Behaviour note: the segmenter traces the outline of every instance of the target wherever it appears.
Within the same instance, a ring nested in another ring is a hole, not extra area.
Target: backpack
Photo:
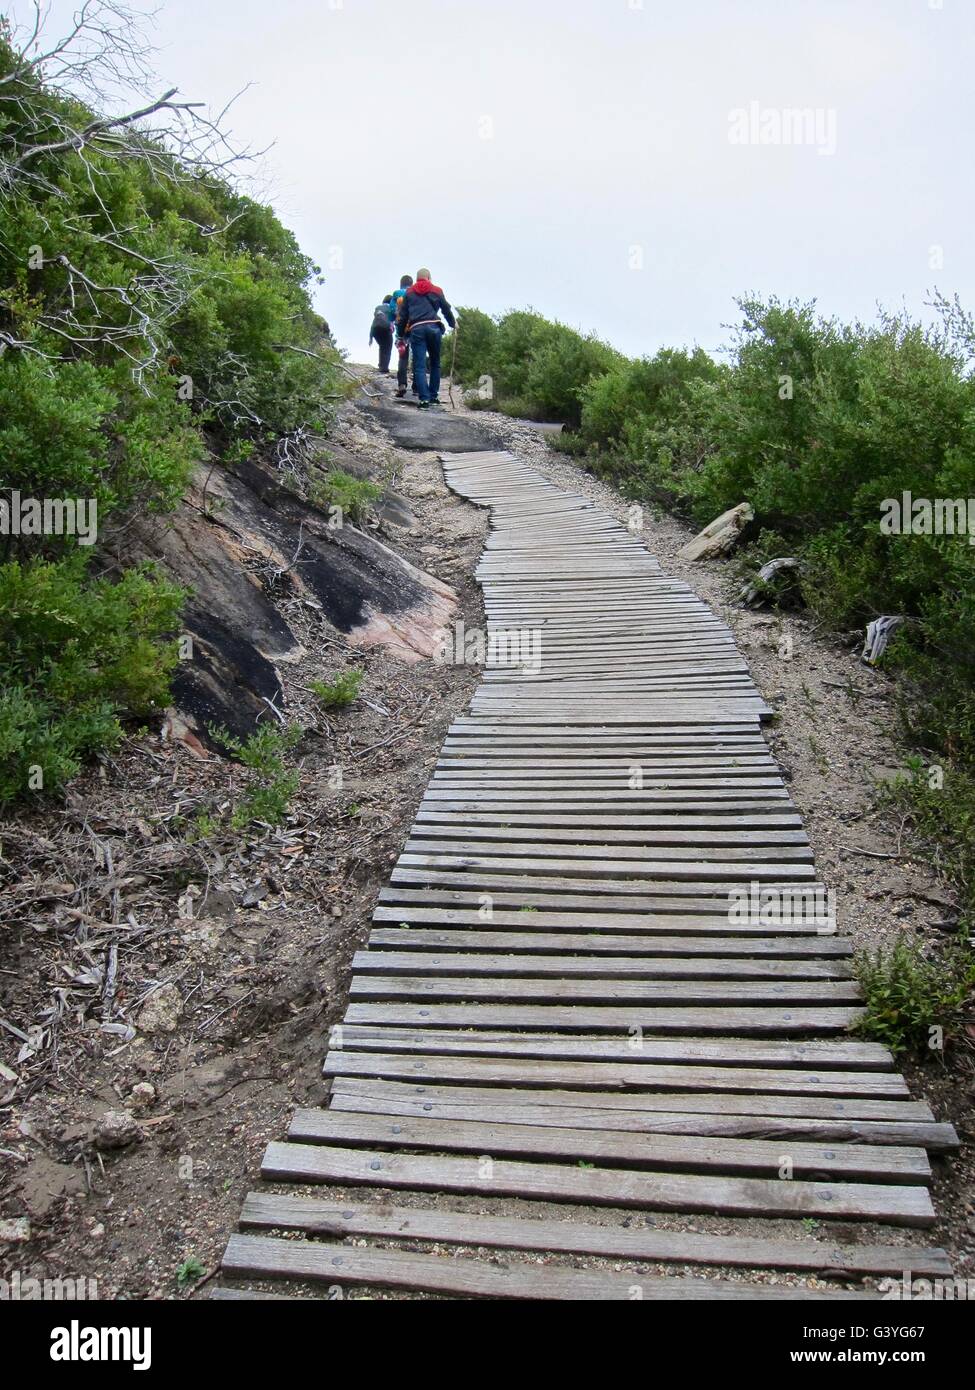
[[[390,328],[390,319],[387,305],[382,304],[377,306],[374,311],[374,317],[372,326],[374,330],[381,328]]]

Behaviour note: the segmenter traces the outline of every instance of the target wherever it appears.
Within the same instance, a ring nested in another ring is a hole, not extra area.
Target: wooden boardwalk
[[[324,1062],[331,1084],[328,1108],[298,1111],[285,1141],[269,1144],[261,1172],[269,1186],[249,1195],[223,1267],[240,1285],[217,1296],[263,1297],[245,1285],[264,1278],[470,1296],[584,1299],[655,1298],[872,1297],[840,1286],[863,1275],[948,1275],[947,1257],[898,1229],[933,1224],[928,1153],[953,1148],[956,1134],[910,1095],[886,1048],[848,1035],[860,1010],[847,941],[836,935],[807,838],[759,727],[768,712],[727,629],[685,584],[667,577],[639,540],[591,502],[562,490],[506,451],[444,456],[445,477],[456,493],[491,509],[492,530],[478,568],[488,619],[488,663],[469,712],[452,725],[407,843],[377,904],[368,949],[356,953],[348,1008]],[[712,1234],[651,1224],[656,1214],[740,1217],[739,1233]],[[869,1238],[833,1239],[829,1221],[884,1223]],[[772,1270],[821,1275],[823,1288],[760,1281]],[[461,1211],[455,1194],[516,1200]],[[558,1202],[591,1208],[585,1219],[559,1217]],[[332,1185],[315,1197],[292,1184]],[[649,1219],[644,1227],[623,1215],[633,1207]],[[718,1277],[682,1277],[689,1265]]]

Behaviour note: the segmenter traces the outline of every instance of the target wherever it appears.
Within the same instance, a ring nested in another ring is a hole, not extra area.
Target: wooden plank
[[[513,1157],[590,1161],[602,1167],[620,1165],[658,1170],[848,1181],[929,1184],[932,1171],[922,1148],[848,1144],[821,1145],[790,1138],[788,1142],[732,1138],[726,1139],[521,1124],[415,1116],[343,1112],[338,1109],[300,1109],[295,1112],[288,1133],[289,1140],[307,1143],[501,1155]]]
[[[938,1123],[818,1119],[769,1115],[718,1115],[679,1111],[651,1112],[616,1110],[609,1116],[606,1109],[492,1102],[475,1103],[444,1099],[435,1101],[419,1096],[387,1097],[349,1093],[339,1090],[331,1094],[330,1109],[380,1115],[400,1115],[437,1118],[442,1121],[469,1120],[488,1123],[622,1130],[648,1134],[687,1135],[778,1141],[786,1153],[792,1140],[861,1144],[888,1144],[945,1152],[958,1148],[958,1137],[952,1126]]]
[[[598,1256],[638,1261],[805,1271],[843,1279],[867,1275],[901,1276],[905,1267],[918,1277],[950,1276],[951,1265],[944,1251],[911,1245],[845,1245],[821,1239],[790,1240],[716,1235],[642,1227],[447,1211],[423,1207],[401,1207],[252,1192],[246,1197],[240,1223],[247,1229],[282,1229],[341,1239],[346,1236],[423,1241],[464,1246]]]
[[[486,1164],[481,1155],[457,1156],[389,1154],[378,1150],[277,1142],[269,1144],[262,1162],[262,1176],[273,1181],[360,1183],[386,1188],[408,1188],[635,1207],[650,1211],[706,1212],[740,1216],[811,1217],[846,1220],[873,1219],[920,1227],[933,1225],[935,1216],[927,1188],[917,1184],[811,1182],[594,1168],[491,1158]]]
[[[444,457],[448,485],[491,511],[489,538],[477,568],[492,639],[529,628],[541,643],[541,665],[533,671],[496,646],[466,714],[453,719],[406,845],[376,906],[368,948],[355,954],[349,1004],[325,1062],[331,1108],[297,1112],[289,1143],[270,1145],[263,1170],[271,1178],[429,1191],[739,1216],[838,1218],[930,1225],[928,1150],[951,1149],[958,1136],[910,1095],[887,1050],[841,1034],[863,1014],[845,940],[838,939],[807,837],[760,727],[770,714],[727,627],[683,581],[674,580],[608,512],[559,488],[504,449]],[[570,1255],[703,1263],[807,1269],[820,1256],[793,1243],[578,1223],[352,1203],[337,1220],[321,1202],[279,1197],[250,1208],[254,1228],[326,1236],[429,1241]],[[476,1259],[262,1238],[238,1256],[245,1271],[472,1296],[614,1297],[619,1271]],[[857,1272],[901,1272],[901,1248],[857,1248]],[[826,1272],[842,1272],[846,1249],[834,1249]],[[937,1251],[919,1254],[941,1273],[948,1261]]]
[[[518,802],[536,803],[555,809],[560,802],[579,802],[606,810],[613,804],[624,804],[640,810],[669,805],[708,809],[747,810],[754,806],[767,806],[773,811],[789,800],[787,792],[777,781],[753,786],[744,786],[737,779],[729,779],[727,787],[693,788],[681,784],[670,787],[647,784],[639,788],[627,787],[621,778],[619,786],[598,787],[564,785],[548,787],[454,786],[428,784],[423,800],[428,804],[440,802],[465,803],[477,810],[476,803],[498,801],[510,806]]]
[[[527,846],[532,853],[631,858],[707,857],[709,861],[727,858],[786,856],[811,858],[811,851],[802,831],[714,830],[699,832],[677,829],[662,831],[613,828],[601,830],[581,825],[562,829],[498,824],[485,826],[467,824],[461,817],[444,824],[415,823],[408,843],[428,852],[524,853]]]
[[[565,980],[579,978],[618,980],[626,978],[680,980],[782,979],[793,980],[851,979],[852,969],[846,961],[810,959],[766,960],[753,958],[616,956],[607,958],[589,954],[477,953],[462,951],[377,950],[371,942],[369,950],[355,952],[351,968],[359,974],[458,976],[470,980],[486,977],[559,977]]]
[[[687,940],[689,951],[697,933],[733,950],[739,947],[746,953],[752,942],[772,938],[785,949],[792,944],[798,953],[816,954],[822,946],[838,945],[850,947],[848,941],[833,934],[820,932],[806,923],[785,927],[727,922],[727,912],[707,914],[682,913],[675,903],[673,910],[631,914],[616,912],[599,913],[588,910],[551,912],[530,906],[511,911],[494,907],[489,915],[484,909],[432,905],[413,899],[405,902],[376,906],[372,921],[394,923],[397,927],[444,926],[469,927],[489,932],[508,927],[533,932],[584,933],[595,940],[602,935],[629,934],[633,940],[633,952],[658,939]],[[775,938],[766,937],[770,930],[775,930]]]
[[[825,1041],[809,1039],[764,1039],[631,1036],[624,1037],[578,1036],[562,1033],[543,1034],[498,1030],[466,1032],[367,1026],[344,1023],[331,1026],[329,1046],[351,1048],[374,1047],[379,1050],[543,1058],[657,1062],[698,1062],[744,1065],[893,1071],[893,1058],[888,1048],[879,1044],[842,1038]]]
[[[904,1078],[898,1073],[831,1069],[787,1068],[661,1064],[639,1062],[559,1061],[489,1057],[454,1057],[422,1052],[409,1054],[361,1052],[332,1047],[327,1053],[323,1069],[326,1075],[383,1077],[420,1083],[454,1081],[469,1084],[598,1089],[609,1092],[626,1089],[710,1093],[710,1104],[715,1094],[758,1092],[764,1096],[833,1097],[838,1099],[907,1100],[909,1095]],[[832,1104],[823,1111],[793,1110],[782,1113],[837,1113]],[[844,1113],[865,1114],[861,1108]],[[678,1108],[686,1108],[683,1097]]]
[[[639,869],[658,869],[661,863],[690,863],[713,874],[719,873],[726,865],[764,863],[773,857],[777,865],[812,864],[812,852],[808,847],[783,845],[764,846],[748,845],[655,845],[651,846],[587,843],[549,843],[539,835],[529,844],[485,841],[472,838],[451,840],[417,832],[415,827],[404,849],[405,854],[442,857],[447,855],[467,861],[471,858],[512,859],[522,863],[555,860],[562,863],[570,861],[588,869],[594,861],[608,861],[616,867],[622,862]],[[530,852],[531,860],[526,862],[523,857]]]
[[[770,1036],[803,1033],[831,1033],[852,1027],[863,1015],[862,1007],[806,1007],[794,1004],[785,1009],[767,1005],[755,1008],[693,1007],[685,1004],[678,1008],[638,1006],[623,1008],[608,1006],[476,1003],[448,1004],[433,1001],[425,1004],[381,1001],[350,1004],[345,1017],[351,1023],[470,1029],[488,1027],[623,1033],[649,1032],[754,1034]]]
[[[635,763],[646,773],[662,773],[675,777],[684,775],[695,777],[720,771],[726,775],[736,771],[749,772],[757,771],[777,776],[776,766],[770,757],[750,754],[729,754],[722,757],[663,757],[629,753],[595,756],[575,755],[565,750],[554,750],[545,755],[536,752],[530,756],[513,756],[509,753],[486,754],[482,752],[466,752],[452,756],[441,756],[436,765],[435,773],[460,771],[481,772],[505,772],[564,770],[618,770],[629,772]]]
[[[700,739],[708,743],[730,739],[737,741],[760,741],[767,747],[758,721],[745,728],[739,720],[715,721],[710,725],[683,724],[675,718],[664,729],[656,724],[640,725],[603,724],[594,719],[570,721],[541,718],[513,718],[502,721],[481,715],[466,714],[455,718],[448,728],[448,737],[459,738],[503,737],[514,740],[530,738],[557,740],[567,739],[617,743],[648,740],[661,746],[669,740],[684,746],[694,744]]]
[[[674,897],[700,895],[723,899],[727,914],[730,888],[735,884],[760,883],[763,889],[788,889],[794,894],[804,887],[811,901],[818,895],[825,898],[825,889],[815,879],[782,872],[782,866],[749,864],[734,878],[680,878],[678,869],[668,864],[657,879],[645,873],[638,877],[605,877],[539,872],[529,873],[480,868],[475,875],[461,868],[402,865],[398,862],[390,876],[392,886],[419,885],[430,888],[458,888],[469,891],[473,882],[477,884],[479,892],[524,890],[524,894],[546,892],[541,905],[555,906],[559,898],[572,894],[598,902],[599,894],[618,899],[628,894],[631,898],[668,895]]]
[[[655,957],[749,957],[788,961],[804,958],[846,958],[852,954],[852,945],[847,939],[826,937],[807,939],[774,936],[746,938],[618,934],[609,932],[561,933],[538,930],[507,931],[495,924],[479,922],[477,926],[448,930],[397,925],[373,929],[368,940],[370,951],[386,948],[431,952],[454,949],[469,951],[507,951],[532,954],[586,953],[591,955]],[[382,908],[388,920],[396,915]],[[532,927],[534,923],[523,918],[522,925]]]
[[[700,884],[675,885],[681,892],[663,892],[656,882],[651,893],[570,893],[548,890],[530,882],[529,886],[517,885],[519,891],[496,890],[485,904],[484,894],[467,887],[416,886],[397,884],[379,890],[379,903],[408,908],[475,913],[475,920],[502,921],[506,910],[520,926],[530,914],[532,925],[561,925],[595,920],[611,930],[624,930],[624,925],[646,931],[689,931],[697,929],[716,934],[749,935],[835,935],[835,925],[827,928],[814,913],[816,896],[825,891],[820,884],[793,889],[791,917],[781,914],[782,920],[729,920],[727,884],[719,884],[709,896]]]
[[[350,1000],[499,1000],[533,1002],[602,1004],[613,1006],[621,1003],[666,1005],[733,1004],[833,1004],[853,1002],[861,998],[857,981],[779,981],[709,980],[701,981],[627,980],[514,978],[500,975],[493,978],[378,974],[353,976],[349,990]]]
[[[636,1087],[568,1090],[553,1086],[545,1088],[545,1078],[539,1077],[537,1082],[491,1084],[490,1079],[467,1085],[452,1079],[442,1086],[431,1079],[390,1080],[375,1076],[335,1075],[330,1084],[331,1096],[348,1095],[489,1106],[500,1105],[527,1106],[534,1112],[596,1108],[614,1112],[607,1120],[607,1127],[617,1127],[619,1111],[645,1116],[648,1129],[666,1121],[668,1115],[685,1112],[718,1119],[770,1115],[776,1118],[819,1119],[832,1123],[887,1123],[908,1129],[912,1124],[935,1124],[932,1110],[925,1102],[908,1099],[875,1099],[859,1097],[831,1097],[808,1092],[799,1094],[678,1090],[641,1090]]]
[[[756,844],[777,843],[777,836],[788,834],[804,836],[798,815],[787,808],[732,812],[676,809],[667,813],[594,812],[568,806],[549,813],[534,805],[511,810],[474,809],[458,811],[436,804],[418,807],[414,829],[420,834],[430,828],[444,834],[449,826],[461,833],[472,827],[483,834],[481,827],[504,829],[530,827],[523,833],[527,839],[539,827],[553,827],[549,840],[555,837],[555,827],[564,827],[572,835],[586,834],[597,841],[666,843],[669,835],[693,843],[701,836],[700,843],[734,841],[736,837],[753,836]]]

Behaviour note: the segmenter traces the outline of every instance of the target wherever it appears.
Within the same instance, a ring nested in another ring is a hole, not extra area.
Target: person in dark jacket
[[[440,365],[441,347],[444,326],[440,318],[441,312],[452,329],[456,326],[452,310],[441,288],[431,281],[429,269],[420,268],[414,283],[399,302],[397,321],[408,340],[413,357],[414,371],[420,409],[428,408],[432,404],[439,404]],[[427,374],[427,358],[430,363],[429,381]]]
[[[376,306],[370,332],[369,340],[370,346],[374,340],[379,347],[379,361],[377,370],[382,374],[388,374],[393,342],[393,331],[390,319],[390,305],[392,297],[387,295],[381,304]]]

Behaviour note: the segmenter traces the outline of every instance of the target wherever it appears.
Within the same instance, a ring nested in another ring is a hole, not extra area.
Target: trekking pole
[[[452,339],[452,348],[450,372],[450,386],[448,390],[448,394],[452,409],[456,409],[453,395],[454,381],[454,367],[456,356],[456,351],[458,331],[458,323],[455,322]]]

